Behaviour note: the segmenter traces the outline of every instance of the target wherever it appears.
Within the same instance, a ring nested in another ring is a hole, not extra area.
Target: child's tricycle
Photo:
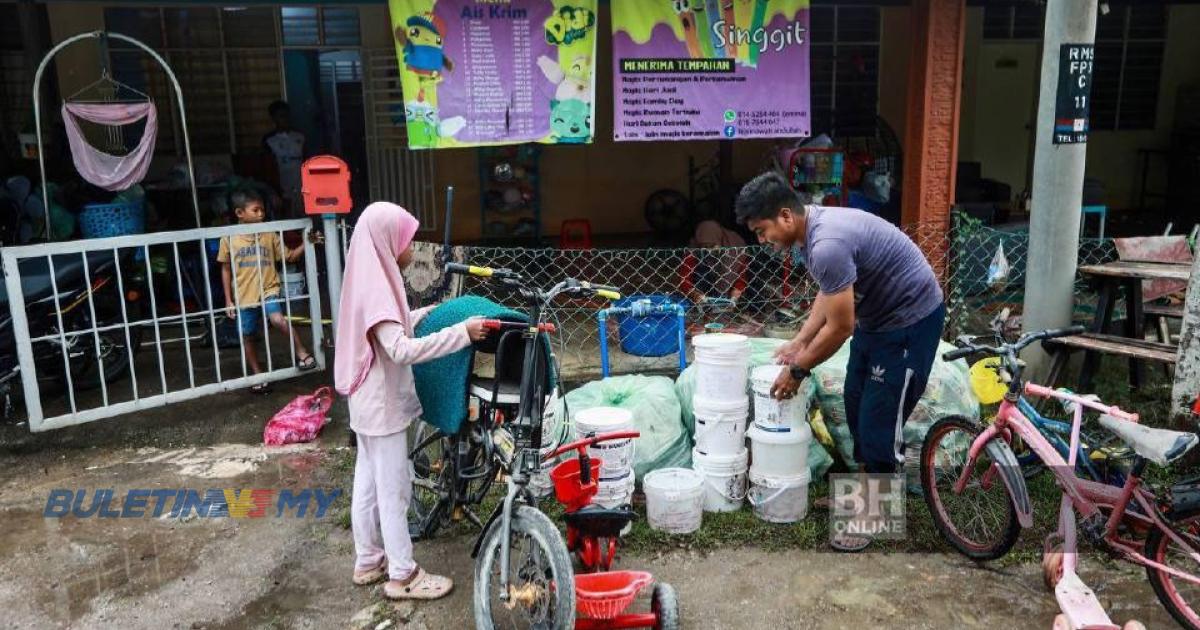
[[[588,456],[588,447],[604,441],[639,437],[637,431],[621,431],[598,435],[591,435],[561,447],[549,455],[551,459],[574,450],[578,457],[561,462],[551,472],[556,497],[566,510],[568,549],[575,553],[586,573],[575,576],[577,618],[575,629],[646,628],[673,630],[679,626],[677,597],[672,587],[662,581],[654,585],[649,613],[622,614],[644,588],[655,583],[651,573],[640,571],[609,571],[621,530],[636,517],[630,506],[607,508],[590,503],[598,488],[601,460]]]

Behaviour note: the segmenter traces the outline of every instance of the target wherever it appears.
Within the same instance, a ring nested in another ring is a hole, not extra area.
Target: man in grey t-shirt
[[[772,391],[777,398],[792,398],[809,370],[831,357],[853,333],[844,393],[847,421],[855,443],[855,457],[867,473],[894,473],[905,460],[902,427],[924,391],[946,318],[942,291],[932,269],[917,246],[900,229],[877,217],[857,209],[805,206],[781,175],[767,172],[743,187],[736,204],[737,219],[753,230],[761,243],[769,243],[778,251],[788,251],[796,264],[805,266],[820,288],[812,310],[797,336],[777,350],[776,357],[792,369],[782,371]]]

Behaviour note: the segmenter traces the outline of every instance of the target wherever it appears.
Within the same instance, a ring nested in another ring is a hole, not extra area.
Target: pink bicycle
[[[1010,385],[994,422],[986,427],[962,417],[944,418],[931,427],[922,446],[920,465],[925,498],[939,532],[958,550],[974,560],[991,560],[1005,555],[1017,541],[1021,528],[1032,526],[1032,506],[1022,472],[1010,444],[1017,437],[1052,471],[1063,492],[1057,531],[1047,536],[1042,563],[1046,585],[1054,591],[1062,612],[1055,620],[1054,630],[1088,628],[1120,630],[1077,574],[1077,529],[1089,543],[1113,556],[1143,566],[1161,603],[1182,626],[1194,630],[1200,629],[1200,478],[1176,484],[1160,496],[1141,481],[1148,462],[1163,467],[1179,459],[1199,441],[1198,435],[1140,426],[1137,415],[1082,397],[1022,381],[1018,352],[1035,342],[1080,333],[1082,327],[1027,333],[1014,343],[996,346],[976,345],[970,337],[959,340],[959,348],[944,355],[947,361],[978,353],[1001,358]],[[1100,413],[1099,424],[1132,447],[1137,457],[1123,486],[1108,485],[1077,477],[1075,467],[1084,407]],[[1054,398],[1075,403],[1068,461],[1064,459],[1015,405],[1022,392],[1033,397]],[[1123,628],[1145,628],[1131,620]]]

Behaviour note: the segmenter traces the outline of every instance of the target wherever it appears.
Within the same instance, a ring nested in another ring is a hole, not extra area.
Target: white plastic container
[[[751,373],[750,381],[754,400],[754,424],[767,431],[782,432],[798,430],[802,424],[806,426],[809,406],[809,396],[801,395],[781,401],[774,399],[771,395],[771,389],[776,379],[785,366],[773,365],[756,367]],[[802,383],[800,392],[806,391]]]
[[[750,486],[747,495],[748,501],[752,504],[755,515],[762,520],[775,523],[793,523],[801,520],[806,516],[808,508],[808,493],[810,478],[807,469],[803,474],[789,477],[766,476],[757,474],[752,469],[749,475]]]
[[[283,291],[284,297],[290,300],[305,295],[306,288],[304,271],[299,265],[285,265],[283,283]]]
[[[685,534],[697,531],[701,524],[704,500],[705,477],[695,470],[682,468],[664,468],[646,474],[643,480],[643,488],[646,498],[647,522],[651,528],[673,534]]]
[[[738,454],[730,456],[706,454],[697,449],[693,450],[693,468],[705,476],[704,512],[726,512],[737,511],[741,507],[746,495],[749,457],[748,449],[743,447]]]
[[[610,509],[618,508],[630,504],[635,487],[635,477],[632,470],[623,477],[612,479],[600,479],[597,484],[597,491],[592,500],[594,504]]]
[[[693,337],[697,370],[696,391],[703,392],[704,396],[713,400],[726,401],[738,400],[745,397],[749,362],[750,347],[748,338],[743,335],[724,333],[708,333]]]
[[[635,426],[632,413],[628,410],[614,407],[596,407],[583,410],[575,414],[576,438],[582,438],[592,433],[599,435],[616,431],[633,430]],[[634,449],[632,437],[598,443],[588,448],[588,456],[602,460],[600,476],[600,480],[623,479],[632,472]]]
[[[753,425],[746,433],[751,445],[751,472],[760,476],[776,478],[789,478],[808,474],[807,458],[812,435],[811,429],[805,424],[795,431],[781,432],[766,431]]]
[[[704,454],[730,456],[738,454],[744,449],[749,410],[749,399],[744,396],[739,400],[724,401],[711,399],[697,394],[692,397],[695,420],[694,441],[698,450]]]

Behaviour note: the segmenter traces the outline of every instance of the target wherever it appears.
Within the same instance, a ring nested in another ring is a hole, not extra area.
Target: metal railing
[[[321,325],[321,301],[314,248],[307,236],[311,221],[294,220],[3,248],[2,255],[10,321],[0,323],[0,336],[12,339],[0,353],[0,372],[5,386],[19,375],[30,429],[40,432],[294,376],[300,372],[296,344],[291,342],[291,326],[300,321],[310,322],[311,345],[307,350],[322,367],[324,360]],[[226,309],[220,282],[221,266],[213,261],[221,242],[249,239],[252,254],[264,257],[272,267],[282,256],[286,232],[302,233],[304,292],[280,270],[280,300],[269,300],[274,280],[258,258],[242,264],[259,299],[256,303],[240,304],[238,268],[232,269],[234,309]],[[259,343],[241,332],[253,317],[262,333],[264,369],[258,374],[247,364],[246,345]],[[272,341],[272,319],[289,332],[277,331]],[[279,304],[279,317],[270,316],[273,304]]]

